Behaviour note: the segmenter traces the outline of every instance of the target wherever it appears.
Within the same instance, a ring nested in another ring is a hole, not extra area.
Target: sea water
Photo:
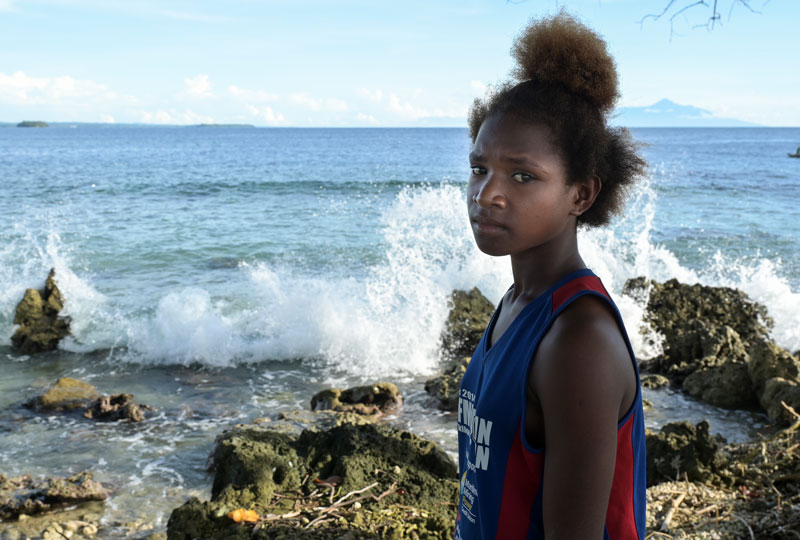
[[[294,408],[305,408],[317,390],[387,379],[400,384],[407,405],[390,421],[440,442],[452,454],[457,444],[452,416],[429,408],[422,382],[440,367],[438,341],[447,313],[449,292],[476,286],[495,303],[512,281],[508,259],[485,256],[473,245],[464,198],[470,143],[466,129],[286,129],[61,125],[45,129],[0,128],[0,474],[62,475],[87,469],[115,489],[104,513],[105,537],[120,535],[124,522],[143,521],[163,530],[170,510],[193,495],[207,498],[211,479],[204,466],[215,436],[230,425]],[[740,128],[736,129],[633,129],[649,163],[649,175],[632,191],[624,214],[606,228],[579,232],[580,251],[617,300],[639,357],[656,354],[642,322],[643,306],[620,294],[626,279],[637,277],[737,287],[766,306],[775,323],[773,339],[792,351],[800,349],[800,160],[785,156],[800,144],[800,128]],[[142,424],[88,422],[70,415],[36,415],[19,406],[63,375],[87,380],[104,393],[133,393],[137,402],[154,406],[159,412]],[[56,352],[38,356],[21,355],[10,347],[15,306],[28,287],[41,287],[50,268],[55,269],[73,331]],[[671,420],[711,418],[712,430],[739,441],[764,422],[758,415],[715,409],[672,392],[647,392],[657,407],[647,414],[651,428]]]

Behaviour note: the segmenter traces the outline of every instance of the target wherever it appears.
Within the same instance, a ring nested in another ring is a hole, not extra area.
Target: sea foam
[[[13,309],[26,287],[41,286],[49,267],[56,267],[57,279],[66,299],[65,314],[71,317],[73,335],[60,345],[72,353],[107,349],[116,361],[156,364],[200,364],[219,367],[245,362],[304,359],[321,363],[334,371],[364,376],[427,374],[439,366],[439,339],[448,311],[448,298],[452,290],[477,287],[495,304],[513,280],[508,257],[494,258],[479,252],[472,239],[462,185],[444,184],[406,186],[381,211],[380,261],[366,271],[350,272],[347,260],[335,261],[334,271],[317,272],[290,264],[248,261],[231,270],[226,292],[213,294],[203,283],[185,286],[147,284],[158,291],[155,305],[117,305],[113,292],[101,294],[102,283],[54,229],[46,235],[19,235],[13,253],[6,246],[0,253],[0,314],[3,318],[0,337],[8,339],[13,331]],[[672,252],[652,240],[657,197],[649,182],[636,190],[623,217],[608,227],[579,231],[579,246],[586,262],[603,280],[619,306],[638,357],[649,357],[658,352],[658,339],[642,322],[644,306],[621,294],[625,281],[636,276],[739,288],[764,305],[775,320],[774,339],[792,351],[800,348],[800,294],[783,275],[781,261],[762,259],[748,261],[734,260],[719,251],[695,269],[684,265]]]

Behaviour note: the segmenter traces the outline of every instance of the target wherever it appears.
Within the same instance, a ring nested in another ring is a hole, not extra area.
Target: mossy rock
[[[41,395],[32,399],[25,403],[26,406],[43,412],[67,411],[87,407],[91,401],[99,398],[99,393],[93,385],[77,379],[64,377],[57,380],[56,383]]]
[[[652,389],[658,389],[664,387],[669,386],[670,382],[668,378],[662,375],[656,374],[650,374],[648,375],[643,375],[641,378],[641,384],[643,388]]]
[[[380,382],[375,384],[354,387],[344,390],[336,388],[326,389],[317,393],[312,397],[310,405],[313,411],[330,410],[338,412],[351,412],[364,415],[377,415],[393,411],[402,406],[403,398],[397,386],[388,382]]]
[[[764,306],[752,300],[743,292],[734,288],[704,286],[699,284],[689,285],[683,284],[674,279],[661,283],[640,277],[628,280],[623,287],[623,294],[637,298],[647,297],[646,320],[652,324],[654,329],[668,337],[672,331],[698,319],[711,322],[715,326],[730,326],[746,344],[756,339],[765,337],[773,326],[773,322]]]
[[[644,319],[653,329],[664,337],[663,354],[653,365],[663,373],[680,380],[698,369],[718,366],[730,361],[747,361],[747,346],[757,341],[765,339],[773,325],[765,307],[749,298],[741,291],[733,288],[683,284],[674,279],[661,283],[643,278],[636,278],[626,281],[622,293],[641,300],[647,299]]]
[[[764,391],[760,398],[761,405],[765,410],[772,421],[779,425],[788,426],[798,419],[783,406],[784,403],[798,413],[800,413],[800,385],[794,382],[778,377],[767,380]]]
[[[457,290],[453,291],[450,298],[450,309],[441,338],[442,348],[446,356],[455,358],[472,355],[489,323],[496,307],[476,288],[469,291]]]
[[[441,374],[425,382],[425,389],[427,393],[436,398],[440,409],[453,412],[457,410],[460,384],[468,366],[471,358],[469,357],[462,357],[461,359],[454,362]]]
[[[748,370],[748,364],[741,362],[729,362],[719,366],[699,369],[688,376],[683,382],[683,389],[692,396],[716,406],[730,409],[739,408],[754,408],[758,406],[758,400],[752,385]]]
[[[55,270],[51,268],[43,290],[27,289],[22,299],[17,306],[13,323],[19,326],[11,338],[12,344],[25,354],[32,354],[54,350],[58,347],[60,340],[69,335],[69,319],[59,316],[64,304],[63,297],[55,281]]]
[[[108,491],[98,482],[94,481],[91,472],[85,471],[68,477],[52,477],[37,481],[29,475],[18,477],[6,477],[0,473],[0,520],[15,518],[21,514],[29,515],[47,512],[66,506],[92,501],[102,501],[107,499],[109,495]]]
[[[210,501],[191,500],[173,511],[168,524],[169,540],[251,538],[438,538],[452,538],[455,516],[455,505],[458,487],[456,466],[450,457],[435,444],[410,433],[375,424],[345,424],[323,431],[304,431],[298,438],[286,433],[268,431],[264,427],[235,429],[219,437],[214,454],[216,472]],[[252,509],[265,519],[256,526],[252,524],[235,523],[226,515],[236,508]],[[322,515],[321,509],[336,502],[340,504],[349,499],[359,504],[337,506],[336,518],[312,521]]]
[[[687,421],[665,424],[659,433],[646,432],[647,469],[647,487],[666,481],[682,480],[685,476],[689,481],[712,482],[718,479],[718,473],[725,467],[725,459],[719,449],[724,440],[711,435],[709,422],[705,420],[694,426]]]

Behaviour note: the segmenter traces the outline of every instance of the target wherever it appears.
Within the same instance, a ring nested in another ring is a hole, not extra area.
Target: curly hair
[[[512,115],[546,127],[566,164],[569,182],[573,183],[597,175],[601,180],[602,188],[591,208],[578,217],[578,223],[588,226],[606,225],[612,216],[621,212],[629,188],[646,172],[647,164],[639,154],[639,147],[626,128],[608,126],[607,120],[619,96],[616,67],[603,39],[596,33],[563,10],[553,17],[531,22],[514,42],[511,52],[517,63],[512,80],[491,91],[484,99],[476,99],[469,113],[470,137],[474,143],[483,121],[496,114]]]

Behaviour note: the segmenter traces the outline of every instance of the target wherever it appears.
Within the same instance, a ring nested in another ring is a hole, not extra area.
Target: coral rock
[[[14,321],[19,327],[11,338],[13,345],[26,354],[33,354],[57,349],[60,340],[69,335],[69,319],[58,315],[63,308],[63,297],[55,282],[55,270],[51,269],[43,290],[27,289],[23,298],[17,306]]]
[[[476,287],[469,291],[457,290],[453,291],[450,298],[451,309],[445,324],[445,329],[441,337],[442,347],[446,355],[455,358],[472,355],[492,317],[495,307]]]
[[[114,421],[127,419],[133,422],[140,422],[145,420],[145,411],[153,411],[154,409],[145,405],[140,405],[133,402],[133,395],[129,394],[116,394],[99,397],[91,404],[83,414],[87,418],[98,420]]]
[[[710,435],[708,421],[703,421],[694,426],[685,421],[667,424],[656,434],[648,431],[646,435],[647,469],[647,485],[651,486],[664,481],[672,481],[686,477],[691,481],[707,482],[724,467],[724,459],[719,451],[722,440]]]
[[[365,415],[373,415],[386,413],[396,409],[402,405],[403,399],[396,385],[386,382],[381,382],[373,385],[359,386],[344,390],[334,388],[321,391],[314,395],[311,400],[311,407],[312,411],[330,410],[338,412],[353,412]]]
[[[0,474],[0,519],[9,519],[23,514],[27,515],[45,512],[61,506],[90,501],[101,501],[107,499],[109,494],[101,484],[93,480],[90,472],[82,472],[67,478],[47,478],[41,481],[34,481],[30,475],[13,478],[8,478]]]
[[[470,357],[462,357],[461,359],[453,363],[441,374],[425,382],[425,388],[426,392],[438,400],[438,405],[440,409],[450,411],[456,411],[458,406],[459,390],[461,381],[470,361]]]
[[[72,410],[85,407],[93,400],[97,398],[99,393],[95,387],[88,383],[72,378],[65,377],[57,380],[55,384],[43,394],[29,401],[24,405],[43,412]]]

